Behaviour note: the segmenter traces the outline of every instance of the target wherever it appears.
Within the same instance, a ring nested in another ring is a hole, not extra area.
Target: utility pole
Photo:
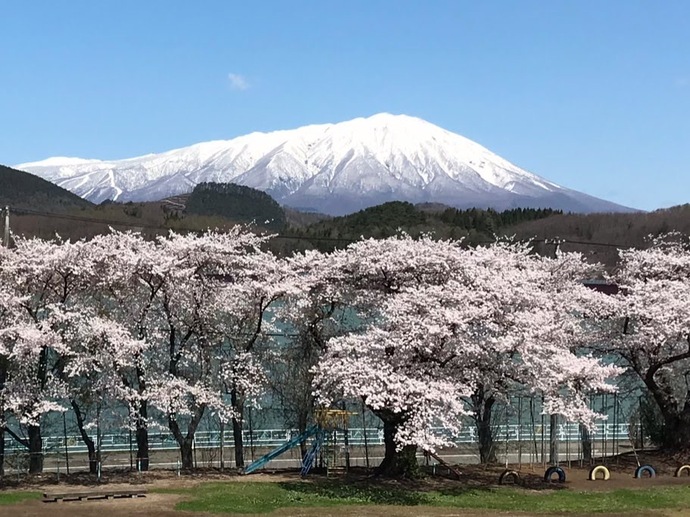
[[[4,246],[9,249],[10,227],[10,214],[9,207],[5,207],[5,211],[4,234]]]

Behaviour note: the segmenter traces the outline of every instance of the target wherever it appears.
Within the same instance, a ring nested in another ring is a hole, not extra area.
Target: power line
[[[78,216],[66,214],[59,214],[39,211],[30,209],[20,208],[13,208],[14,212],[19,214],[32,215],[53,218],[101,224],[105,224],[115,226],[122,226],[132,228],[141,228],[163,230],[171,230],[171,228],[159,225],[153,225],[142,223],[137,223],[137,224],[124,221],[111,220],[92,217]]]

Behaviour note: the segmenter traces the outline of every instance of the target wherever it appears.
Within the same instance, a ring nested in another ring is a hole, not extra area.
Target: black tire
[[[513,470],[505,470],[499,477],[499,485],[507,484],[508,479],[512,478],[514,484],[519,484],[521,480],[520,476],[518,472]]]
[[[556,466],[553,466],[548,468],[545,472],[544,477],[544,482],[551,482],[553,474],[558,474],[558,482],[563,484],[566,480],[566,475],[564,470],[560,467]]]

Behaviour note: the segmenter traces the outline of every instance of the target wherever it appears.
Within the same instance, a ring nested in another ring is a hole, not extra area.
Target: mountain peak
[[[54,158],[19,166],[95,202],[111,199],[124,201],[155,200],[188,192],[199,182],[232,182],[263,190],[283,204],[339,215],[391,200],[443,203],[460,208],[470,207],[503,209],[523,206],[551,208],[581,212],[626,210],[620,206],[567,189],[516,166],[473,141],[416,117],[401,114],[379,113],[335,124],[310,125],[295,129],[245,135],[229,140],[206,142],[167,152],[114,161],[85,160],[73,158]]]

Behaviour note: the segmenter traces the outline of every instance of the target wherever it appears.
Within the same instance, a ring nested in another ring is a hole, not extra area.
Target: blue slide
[[[315,463],[321,447],[325,439],[326,432],[322,429],[319,429],[317,433],[316,437],[310,450],[306,453],[302,463],[301,473],[301,477],[305,478]]]
[[[318,433],[319,427],[315,425],[310,427],[303,433],[293,438],[277,448],[253,462],[243,469],[241,473],[244,474],[249,474],[263,467],[272,460],[298,445]]]

